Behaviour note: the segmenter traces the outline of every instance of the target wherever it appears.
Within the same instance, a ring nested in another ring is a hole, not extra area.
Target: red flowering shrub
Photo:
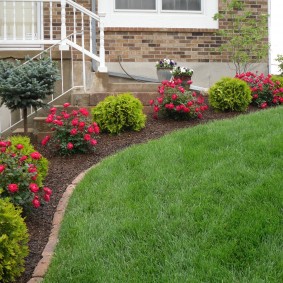
[[[246,72],[248,73],[237,74],[236,77],[246,82],[249,86],[251,90],[252,94],[252,104],[259,107],[263,109],[269,106],[273,106],[278,105],[283,103],[283,88],[278,84],[271,79],[271,75],[264,76],[264,74],[258,75],[251,72]]]
[[[98,126],[95,122],[91,123],[88,110],[85,108],[81,108],[78,110],[74,110],[70,113],[67,112],[67,108],[71,105],[68,103],[64,103],[64,110],[62,110],[60,114],[57,114],[57,108],[50,108],[50,113],[46,119],[46,123],[50,124],[51,129],[53,132],[53,136],[47,136],[41,141],[42,145],[51,145],[53,149],[63,155],[71,154],[76,153],[85,153],[90,150],[95,150],[95,145],[98,143],[95,137],[99,132],[100,130]]]
[[[11,142],[2,140],[0,143],[0,197],[9,197],[15,205],[26,206],[33,204],[33,206],[37,208],[40,206],[42,199],[47,203],[50,199],[50,195],[52,194],[52,190],[46,187],[42,189],[39,184],[43,181],[38,182],[38,171],[40,160],[43,158],[41,154],[37,152],[33,152],[27,156],[23,154],[24,148],[23,144],[18,144],[13,148]]]
[[[171,118],[178,120],[184,120],[196,118],[202,118],[202,113],[208,109],[208,106],[204,104],[204,97],[201,95],[197,95],[197,93],[185,90],[181,85],[182,81],[178,79],[171,81],[163,81],[161,85],[157,88],[160,95],[156,100],[151,100],[149,104],[153,106],[154,112],[154,118],[158,118],[158,115]]]

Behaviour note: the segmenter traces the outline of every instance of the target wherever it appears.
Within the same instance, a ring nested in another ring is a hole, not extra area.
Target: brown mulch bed
[[[177,129],[192,127],[201,124],[214,120],[232,118],[241,114],[232,112],[222,113],[216,113],[211,110],[209,110],[204,113],[203,119],[191,121],[177,121],[160,119],[155,121],[149,114],[147,120],[146,127],[139,132],[128,132],[115,136],[105,134],[101,134],[98,139],[97,150],[92,154],[80,155],[76,155],[68,157],[53,156],[44,148],[36,144],[37,150],[49,159],[49,172],[44,185],[52,188],[53,194],[50,203],[30,212],[26,218],[26,221],[30,235],[30,240],[29,245],[30,253],[26,260],[25,271],[16,283],[25,283],[30,279],[34,269],[41,258],[41,254],[48,240],[52,222],[53,215],[57,205],[62,195],[67,187],[79,173],[87,169],[97,163],[104,158],[131,145],[141,143],[158,138]],[[246,113],[257,111],[258,109],[250,107]]]

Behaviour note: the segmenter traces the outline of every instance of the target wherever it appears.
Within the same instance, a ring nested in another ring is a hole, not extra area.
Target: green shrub
[[[273,81],[277,88],[283,88],[283,76],[276,75],[272,75],[271,78],[272,82]],[[281,95],[282,97],[282,92]]]
[[[27,162],[32,163],[32,159],[30,156],[31,153],[36,151],[30,141],[30,138],[26,136],[12,136],[11,138],[10,136],[11,146],[11,150],[14,151],[16,150],[16,146],[17,144],[21,144],[23,145],[23,149],[21,151],[22,154],[28,156]],[[39,184],[37,185],[41,187],[42,187],[44,181],[48,171],[48,160],[44,157],[42,156],[37,162],[37,178],[35,183]]]
[[[9,202],[8,199],[0,199],[0,282],[6,283],[7,282],[14,282],[16,278],[24,271],[24,259],[28,254],[28,234],[26,225],[21,215],[21,208],[15,208],[12,203]]]
[[[117,134],[123,131],[127,130],[131,130],[138,131],[145,127],[146,116],[142,113],[143,106],[139,99],[135,98],[129,93],[125,93],[114,96],[109,96],[99,103],[96,107],[92,109],[93,120],[97,122],[100,127],[102,131],[111,133],[112,134]]]
[[[241,112],[246,110],[252,100],[251,91],[247,83],[236,78],[230,78],[226,77],[215,83],[209,90],[209,102],[211,106],[217,110],[224,111],[237,111]]]

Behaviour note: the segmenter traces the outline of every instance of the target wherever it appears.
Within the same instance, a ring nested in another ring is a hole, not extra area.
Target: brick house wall
[[[154,62],[164,57],[173,58],[177,61],[188,62],[228,62],[229,57],[227,53],[223,53],[217,52],[217,48],[222,44],[223,40],[220,36],[216,34],[217,29],[203,29],[173,28],[169,29],[143,28],[105,28],[105,38],[106,62],[117,62],[119,54],[124,62]],[[268,14],[268,1],[245,0],[255,17],[261,13]],[[226,28],[229,22],[220,19],[219,24],[219,29]],[[219,13],[223,7],[223,2],[219,0]]]

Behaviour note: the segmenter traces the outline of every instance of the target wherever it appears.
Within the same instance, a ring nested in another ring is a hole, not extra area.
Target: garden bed
[[[17,282],[25,283],[29,280],[35,267],[41,258],[41,254],[48,240],[51,228],[53,215],[60,199],[66,188],[79,173],[98,163],[102,159],[116,152],[134,144],[143,143],[149,140],[158,138],[177,129],[185,128],[194,126],[214,120],[232,118],[242,113],[225,112],[227,113],[217,113],[210,109],[204,113],[203,119],[190,121],[177,121],[160,119],[156,120],[149,115],[147,119],[146,128],[139,132],[128,132],[115,136],[101,134],[98,139],[97,149],[95,153],[83,155],[76,155],[68,157],[53,156],[46,149],[39,145],[35,145],[38,150],[43,156],[47,157],[50,163],[49,168],[49,173],[44,184],[53,189],[53,194],[50,203],[30,212],[26,217],[26,221],[30,235],[30,241],[29,243],[30,253],[26,260],[25,272]],[[246,113],[257,111],[259,109],[251,106]]]

